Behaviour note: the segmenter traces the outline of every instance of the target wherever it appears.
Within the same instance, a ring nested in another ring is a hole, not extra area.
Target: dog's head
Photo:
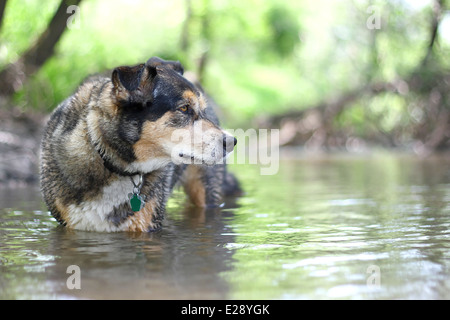
[[[133,151],[127,158],[129,164],[125,171],[132,172],[146,172],[151,171],[171,161],[177,164],[184,163],[200,163],[210,165],[221,162],[225,156],[233,150],[237,140],[218,127],[217,121],[212,116],[204,94],[201,89],[183,77],[183,67],[179,62],[163,60],[154,56],[144,64],[130,67],[126,66],[114,69],[112,76],[112,95],[115,117],[117,124],[115,138],[121,140],[116,143],[124,153]]]

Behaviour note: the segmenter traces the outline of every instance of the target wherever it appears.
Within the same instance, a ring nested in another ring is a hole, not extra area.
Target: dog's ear
[[[112,81],[115,89],[119,91],[127,90],[128,91],[133,91],[137,89],[141,83],[141,79],[145,69],[145,66],[142,64],[135,66],[131,67],[125,66],[115,68],[112,74]]]
[[[155,68],[163,66],[164,67],[168,67],[172,69],[181,75],[183,75],[184,71],[183,67],[179,61],[176,61],[164,60],[158,57],[152,57],[146,62],[146,66],[153,67]]]
[[[156,75],[156,68],[147,66],[143,64],[132,66],[133,67],[125,66],[115,68],[112,74],[112,81],[114,88],[114,92],[118,100],[127,100],[139,103],[147,99],[146,94],[151,86],[152,80]]]

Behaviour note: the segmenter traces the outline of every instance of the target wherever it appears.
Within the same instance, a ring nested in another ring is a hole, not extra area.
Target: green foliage
[[[325,1],[263,1],[213,0],[127,1],[83,0],[80,7],[80,28],[67,30],[60,41],[55,54],[14,99],[16,104],[49,111],[70,94],[87,75],[108,71],[117,66],[140,63],[155,55],[168,59],[178,59],[190,70],[201,73],[204,87],[223,108],[229,122],[243,124],[262,114],[277,114],[293,109],[303,109],[372,81],[390,81],[411,74],[425,56],[429,42],[430,17],[432,13],[430,4],[413,8],[407,0],[389,2],[361,0],[349,2]],[[4,26],[0,35],[0,66],[13,61],[32,43],[45,28],[59,1],[11,0],[7,4]],[[406,102],[391,94],[369,102],[369,113],[390,115],[379,125],[387,130],[392,129],[399,117],[390,114],[404,112]],[[433,53],[437,70],[450,68],[449,41],[441,38]],[[366,22],[374,11],[381,20],[381,28],[369,29]],[[365,114],[356,110],[345,113],[349,118],[343,122],[358,125],[362,118],[357,114]],[[199,65],[203,58],[206,67],[202,71]],[[434,72],[424,76],[433,78]]]
[[[286,8],[281,6],[275,6],[270,9],[268,15],[268,23],[272,33],[271,42],[270,44],[274,51],[282,57],[287,57],[291,55],[299,42],[299,28],[297,18],[293,13]]]
[[[0,35],[0,68],[13,61],[33,43],[45,29],[58,5],[58,0],[41,1],[31,0],[12,0],[7,2],[4,19]]]

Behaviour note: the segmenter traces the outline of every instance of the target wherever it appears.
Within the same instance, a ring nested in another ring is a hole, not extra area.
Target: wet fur
[[[152,231],[160,228],[164,217],[165,205],[175,185],[180,182],[194,206],[219,206],[224,196],[240,193],[240,189],[236,179],[226,171],[226,166],[216,155],[220,148],[225,148],[228,153],[235,145],[224,147],[223,142],[233,138],[220,129],[218,121],[201,88],[193,84],[183,77],[183,68],[178,62],[168,61],[153,57],[147,63],[131,67],[118,67],[113,72],[111,78],[101,77],[90,78],[82,84],[74,94],[59,105],[50,117],[42,141],[40,174],[43,197],[52,215],[62,224],[70,228],[108,232],[121,231]],[[139,173],[144,176],[141,194],[146,196],[145,206],[138,212],[132,212],[127,195],[134,189],[130,177],[137,181]],[[203,129],[199,143],[186,142],[178,143],[171,141],[175,130],[182,129],[195,135],[199,128]],[[188,106],[187,111],[182,113],[183,106]]]

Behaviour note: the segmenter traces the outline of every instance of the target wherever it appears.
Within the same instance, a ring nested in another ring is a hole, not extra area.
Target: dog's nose
[[[237,140],[236,138],[229,135],[224,135],[223,138],[223,146],[224,150],[228,153],[232,151],[233,151],[235,144],[236,146]]]

